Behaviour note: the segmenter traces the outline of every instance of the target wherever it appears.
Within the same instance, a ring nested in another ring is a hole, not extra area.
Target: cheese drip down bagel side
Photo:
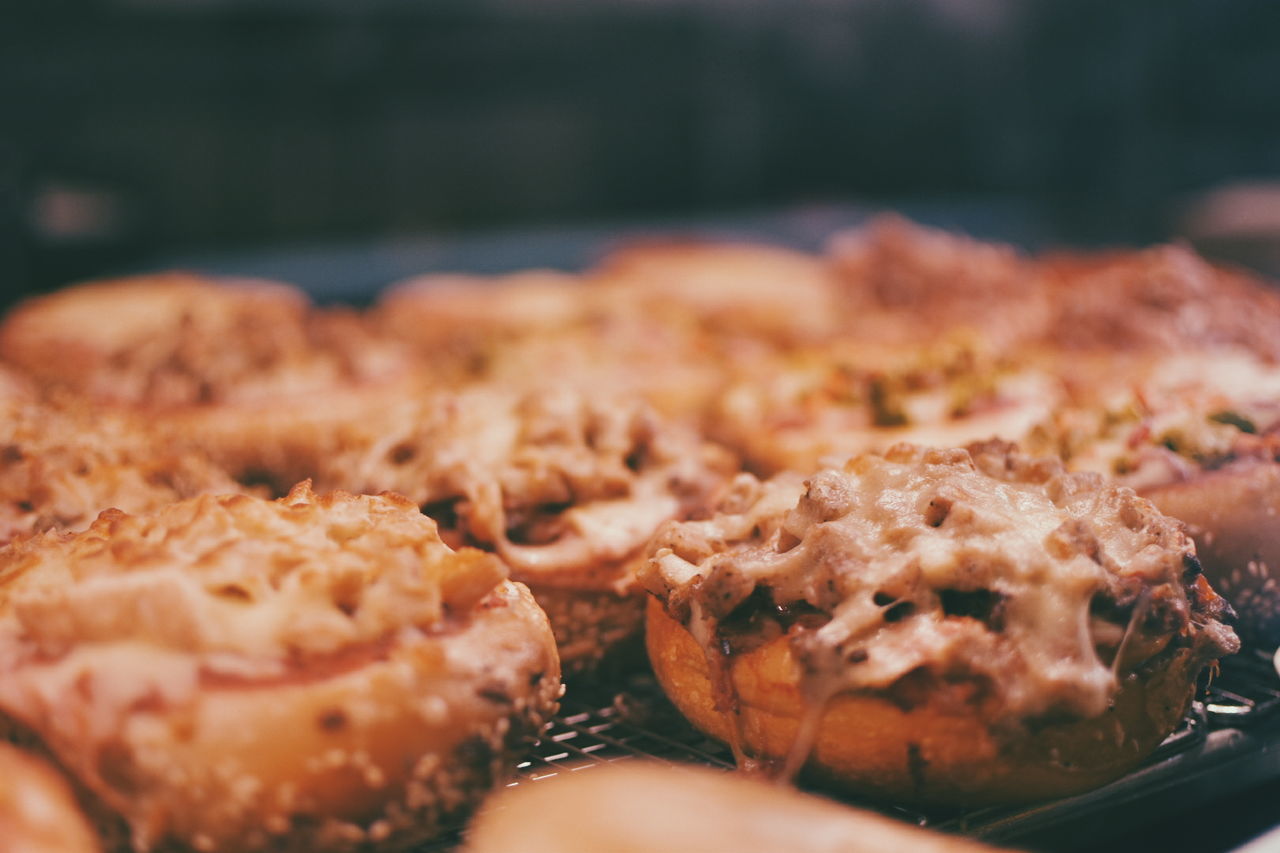
[[[278,502],[243,496],[205,496],[172,505],[148,517],[108,511],[82,534],[43,534],[0,549],[0,730],[50,755],[76,786],[112,845],[140,850],[328,850],[409,844],[435,834],[503,778],[522,744],[541,730],[560,693],[558,657],[546,618],[523,586],[509,582],[500,559],[472,549],[450,550],[416,506],[397,496],[314,495],[304,482]]]
[[[763,483],[744,475],[710,520],[667,525],[656,537],[641,581],[651,593],[647,646],[657,675],[671,699],[695,725],[733,745],[743,761],[780,765],[784,775],[802,768],[848,789],[902,801],[972,805],[1028,801],[1083,790],[1120,776],[1147,756],[1182,718],[1202,667],[1239,647],[1233,631],[1219,620],[1230,610],[1203,579],[1192,542],[1179,525],[1127,488],[1104,485],[1098,475],[1065,473],[1056,461],[1023,457],[1001,442],[940,451],[899,444],[882,455],[866,454],[807,478],[785,474]]]

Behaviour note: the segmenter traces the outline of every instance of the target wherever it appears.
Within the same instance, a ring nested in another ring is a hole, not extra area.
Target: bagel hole
[[[976,619],[994,631],[1001,631],[1004,627],[1004,603],[1007,597],[996,591],[985,588],[972,590],[942,589],[938,593],[945,616],[951,617]]]

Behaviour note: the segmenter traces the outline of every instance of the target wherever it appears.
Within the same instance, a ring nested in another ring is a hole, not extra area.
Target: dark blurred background
[[[200,258],[419,239],[588,225],[716,220],[764,213],[895,208],[1026,243],[1133,244],[1187,235],[1223,255],[1268,268],[1280,219],[1280,2],[1258,0],[599,0],[50,0],[9,6],[0,29],[0,258],[10,296],[88,276]]]

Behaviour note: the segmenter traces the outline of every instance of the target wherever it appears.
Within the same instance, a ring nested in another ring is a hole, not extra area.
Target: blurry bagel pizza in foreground
[[[75,787],[110,846],[138,850],[320,850],[407,844],[433,836],[504,778],[521,747],[541,730],[560,693],[558,657],[546,618],[523,586],[509,582],[499,558],[469,548],[454,552],[440,541],[434,523],[403,498],[313,494],[304,483],[279,502],[244,496],[207,496],[173,504],[147,517],[107,511],[83,534],[49,533],[17,541],[0,551],[0,732],[53,759]]]
[[[721,853],[963,853],[980,853],[994,849],[971,841],[911,826],[901,821],[746,777],[702,768],[630,761],[557,776],[541,784],[514,786],[493,799],[470,826],[466,853]]]
[[[671,699],[695,725],[732,745],[744,763],[777,763],[785,776],[802,768],[843,788],[897,801],[970,805],[1029,801],[1093,788],[1134,768],[1172,731],[1185,712],[1201,668],[1238,648],[1238,639],[1220,620],[1230,609],[1203,579],[1193,544],[1180,525],[1125,488],[1106,485],[1098,475],[1065,473],[1056,461],[1026,458],[999,442],[943,451],[902,445],[809,476],[783,475],[762,483],[745,475],[712,519],[667,525],[656,538],[642,581],[652,594],[647,642],[655,671]]]

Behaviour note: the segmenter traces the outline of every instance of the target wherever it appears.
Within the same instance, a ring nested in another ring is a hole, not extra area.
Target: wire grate
[[[1206,707],[1209,718],[1220,725],[1243,727],[1256,725],[1264,721],[1280,709],[1280,685],[1271,654],[1260,650],[1246,650],[1222,662],[1220,676],[1210,684]]]
[[[561,713],[528,759],[517,767],[517,778],[508,785],[514,786],[565,771],[580,769],[585,764],[604,764],[636,757],[670,763],[694,763],[729,769],[734,766],[728,748],[694,730],[667,701],[651,677],[635,676],[623,683],[622,689],[604,690],[592,685],[578,685],[571,687],[562,705]]]
[[[614,685],[572,684],[551,727],[518,768],[508,787],[526,785],[562,774],[637,758],[675,765],[694,764],[730,770],[735,766],[729,748],[695,730],[668,701],[650,673],[636,673]],[[1205,767],[1215,759],[1208,735],[1215,730],[1264,728],[1280,705],[1280,681],[1267,654],[1247,652],[1224,664],[1201,701],[1196,701],[1182,722],[1139,771],[1113,785],[1132,793],[1158,796],[1166,784],[1158,772],[1179,762]],[[1039,825],[1050,819],[1067,822],[1079,807],[1068,801],[1025,809],[984,809],[965,812],[926,812],[861,803],[914,824],[993,838],[997,831],[1035,821]],[[422,853],[440,853],[456,848],[462,837],[457,832],[422,849]],[[1266,734],[1280,743],[1280,732]],[[1180,767],[1178,771],[1189,779],[1192,774]]]

